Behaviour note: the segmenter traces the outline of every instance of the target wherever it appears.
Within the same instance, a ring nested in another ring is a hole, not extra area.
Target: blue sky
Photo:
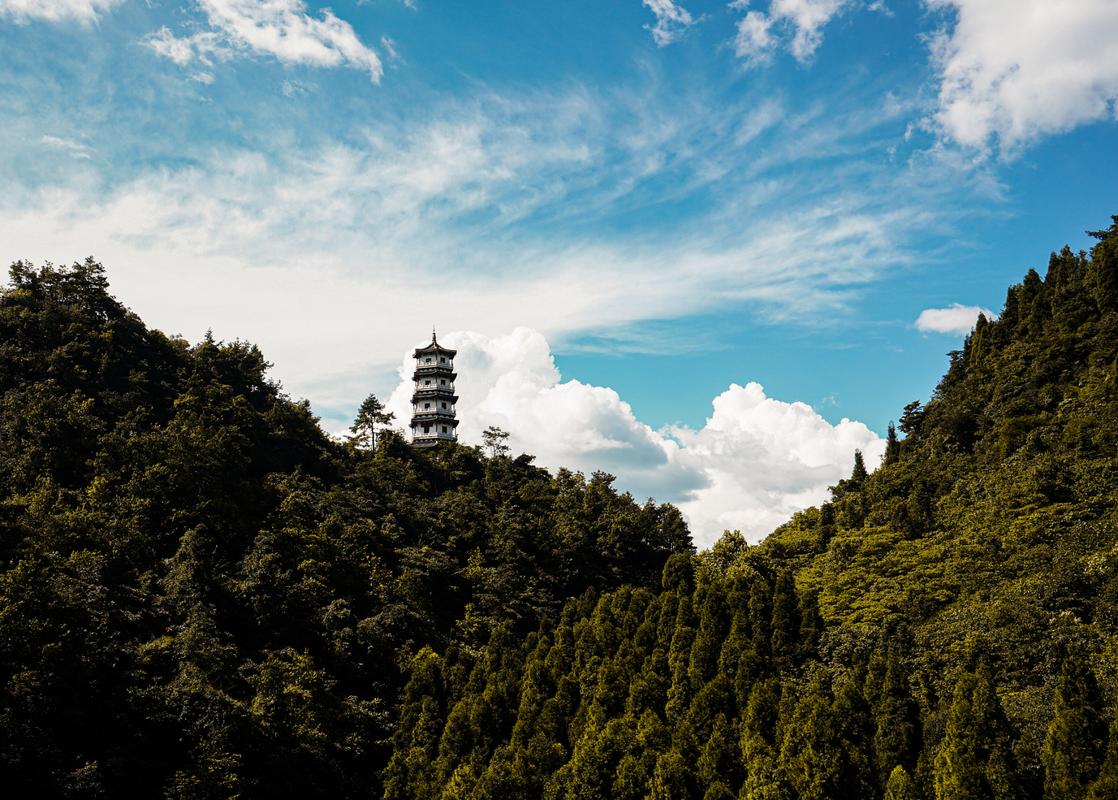
[[[1034,0],[837,0],[510,2],[231,0],[0,0],[0,162],[2,257],[65,262],[93,254],[105,262],[116,294],[154,325],[194,340],[206,330],[259,342],[289,392],[309,398],[329,429],[342,429],[366,392],[393,393],[402,356],[435,323],[478,353],[473,421],[499,421],[548,464],[607,465],[629,489],[683,502],[697,521],[704,493],[723,497],[702,525],[760,528],[810,500],[845,467],[846,456],[802,456],[781,486],[729,488],[718,475],[773,470],[773,452],[798,452],[798,440],[767,442],[742,422],[739,440],[715,439],[711,400],[756,381],[765,394],[728,398],[777,413],[799,401],[827,427],[806,426],[841,454],[852,441],[868,445],[906,401],[927,397],[978,308],[999,311],[1007,286],[1065,242],[1077,249],[1118,210],[1118,43],[1099,36],[1118,22],[1110,0],[1057,4]],[[552,400],[508,401],[555,389],[573,426],[601,436],[558,442],[534,416]],[[600,430],[577,415],[587,397],[605,403]],[[956,305],[934,330],[916,323],[922,312]],[[504,373],[527,381],[503,401],[494,387]],[[700,453],[745,452],[738,461],[696,463]],[[836,434],[844,417],[865,423],[866,432]]]

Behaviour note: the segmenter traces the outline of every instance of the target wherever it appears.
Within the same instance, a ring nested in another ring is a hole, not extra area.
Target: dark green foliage
[[[607,473],[549,475],[523,456],[451,446],[416,452],[388,431],[368,451],[338,446],[321,433],[305,405],[292,402],[265,378],[267,365],[255,347],[206,340],[192,347],[148,330],[107,295],[102,273],[92,262],[65,270],[17,267],[0,303],[0,594],[1,776],[17,795],[140,794],[169,796],[379,796],[425,800],[460,798],[743,800],[1118,798],[1118,435],[1118,218],[1089,254],[1064,249],[1010,290],[1000,319],[980,318],[929,401],[906,405],[881,467],[869,474],[861,457],[820,508],[805,510],[753,548],[736,532],[696,557],[678,510],[617,494]]]
[[[1000,320],[980,319],[929,401],[905,406],[897,431],[890,426],[883,466],[871,474],[857,452],[850,477],[833,486],[830,502],[798,514],[757,548],[730,532],[707,553],[674,555],[667,561],[658,587],[640,595],[624,590],[569,604],[534,662],[520,671],[517,718],[500,722],[487,742],[447,746],[453,727],[444,729],[442,752],[458,754],[443,775],[467,768],[486,773],[509,760],[502,743],[508,734],[527,792],[507,796],[794,800],[885,797],[889,800],[1010,800],[1047,797],[1118,798],[1118,735],[1107,736],[1103,703],[1113,703],[1118,660],[1118,294],[1111,292],[1118,253],[1118,226],[1105,234],[1090,256],[1064,251],[1053,255],[1045,279],[1034,272],[1010,292]],[[458,692],[464,703],[479,695],[468,685]],[[1093,676],[1112,678],[1100,691]]]
[[[1106,732],[1099,715],[1102,699],[1093,675],[1079,654],[1073,650],[1064,657],[1054,694],[1052,719],[1049,724],[1041,756],[1045,772],[1044,785],[1045,797],[1078,800],[1084,797],[1091,781],[1098,774]]]
[[[323,434],[306,403],[294,402],[267,378],[268,363],[253,345],[205,339],[194,346],[151,330],[112,298],[101,266],[89,261],[66,269],[15,264],[0,297],[0,781],[10,796],[367,796],[380,792],[403,798],[442,790],[442,784],[514,785],[520,774],[561,764],[550,743],[560,732],[563,699],[539,707],[528,757],[459,768],[457,752],[446,753],[442,740],[492,750],[496,729],[510,726],[525,656],[518,643],[570,597],[624,585],[657,586],[668,555],[692,549],[679,511],[616,493],[607,475],[549,474],[524,457],[486,459],[473,449],[449,445],[416,452],[391,431],[372,432],[388,419],[376,398],[366,399],[352,430],[361,448],[342,446]],[[568,668],[539,667],[542,695]],[[473,656],[488,645],[495,655],[482,663]]]

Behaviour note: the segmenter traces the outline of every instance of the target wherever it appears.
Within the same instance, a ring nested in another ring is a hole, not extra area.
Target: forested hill
[[[1118,216],[1089,254],[1053,253],[1043,280],[1034,270],[1009,291],[1000,320],[980,319],[927,405],[910,404],[899,418],[902,437],[891,435],[884,465],[869,475],[859,460],[822,508],[804,511],[755,548],[730,533],[708,552],[672,556],[657,587],[629,587],[568,602],[559,621],[521,639],[499,636],[477,658],[425,649],[413,661],[384,784],[390,800],[472,798],[659,800],[994,800],[1118,798],[1118,376]]]
[[[0,784],[6,797],[377,797],[390,748],[405,671],[415,655],[439,651],[446,666],[470,662],[489,640],[515,642],[557,613],[566,598],[628,585],[655,587],[669,554],[692,551],[686,525],[674,507],[638,503],[610,488],[611,475],[548,474],[524,456],[487,458],[473,448],[452,445],[418,452],[389,432],[371,450],[336,443],[323,434],[306,404],[290,401],[269,378],[262,353],[247,343],[206,340],[194,345],[149,329],[111,297],[101,266],[89,261],[66,269],[15,264],[0,297]]]

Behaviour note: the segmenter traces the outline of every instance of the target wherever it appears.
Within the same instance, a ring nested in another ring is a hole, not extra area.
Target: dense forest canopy
[[[13,796],[376,796],[396,720],[397,700],[413,656],[427,648],[469,659],[496,636],[519,638],[558,611],[565,598],[627,585],[655,586],[668,555],[693,549],[679,511],[614,492],[609,474],[547,473],[526,456],[486,458],[474,447],[448,446],[419,452],[391,433],[378,435],[375,450],[335,443],[320,430],[306,403],[293,402],[267,376],[268,363],[252,344],[204,340],[195,345],[151,330],[111,297],[101,266],[90,261],[67,268],[16,263],[0,299],[0,781]]]
[[[1044,277],[1033,271],[1011,289],[998,320],[980,319],[928,402],[908,404],[890,432],[884,463],[870,474],[859,458],[822,507],[802,511],[757,547],[733,533],[696,555],[679,511],[614,492],[609,475],[549,474],[524,457],[454,445],[417,451],[389,432],[368,449],[329,440],[309,411],[268,380],[263,355],[246,343],[186,342],[151,331],[110,296],[102,269],[91,261],[68,268],[16,264],[0,300],[0,779],[18,795],[313,796],[443,800],[463,798],[721,800],[1118,798],[1118,216],[1089,253],[1055,252]]]

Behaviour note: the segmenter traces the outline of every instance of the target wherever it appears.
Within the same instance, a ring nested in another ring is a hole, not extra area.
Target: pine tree
[[[855,486],[861,486],[865,481],[868,475],[864,462],[863,455],[859,449],[854,450],[854,463],[850,480]]]
[[[510,450],[505,441],[510,437],[509,433],[496,426],[488,426],[482,434],[484,447],[489,450],[491,458],[507,456]]]
[[[1072,651],[1064,658],[1054,695],[1053,716],[1048,728],[1041,757],[1045,772],[1044,790],[1046,798],[1053,800],[1081,800],[1086,794],[1088,786],[1098,771],[1105,732],[1097,710],[1102,702],[1092,671],[1077,652]]]
[[[356,446],[372,449],[376,443],[378,426],[388,425],[394,418],[394,413],[386,411],[384,405],[374,394],[370,394],[362,403],[350,428],[351,436],[350,441]]]
[[[673,750],[659,756],[656,763],[648,797],[652,800],[692,800],[696,796],[694,790],[694,777],[691,769],[681,755]]]
[[[890,419],[887,429],[886,448],[884,456],[883,464],[888,465],[895,463],[899,460],[900,454],[900,444],[894,423]]]
[[[1010,745],[1010,732],[987,667],[983,665],[974,673],[963,673],[957,682],[948,718],[946,732],[935,760],[934,779],[937,800],[1012,800],[1019,795],[1018,779]]]
[[[789,670],[798,654],[798,637],[800,624],[798,602],[793,574],[790,570],[782,570],[778,575],[773,591],[771,627],[771,647],[774,665],[779,670]]]
[[[834,714],[827,674],[821,669],[800,695],[791,717],[785,725],[779,760],[780,769],[800,800],[827,800],[844,795],[842,744],[835,734],[841,724]]]
[[[880,776],[889,776],[895,767],[900,766],[910,770],[914,767],[920,743],[920,719],[918,706],[912,696],[906,671],[897,654],[895,647],[889,646],[886,654],[884,674],[874,709],[876,728],[874,735],[874,750]]]
[[[917,800],[916,789],[910,776],[903,766],[898,765],[891,772],[885,787],[884,800]]]

